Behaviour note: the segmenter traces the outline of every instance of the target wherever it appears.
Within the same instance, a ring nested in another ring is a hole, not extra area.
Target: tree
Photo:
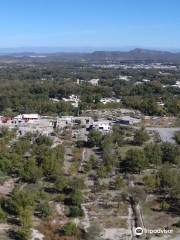
[[[83,203],[84,198],[82,194],[79,190],[74,190],[72,194],[71,195],[71,200],[73,205],[78,205],[76,206],[80,205],[79,206]]]
[[[17,233],[20,239],[23,240],[29,240],[31,237],[32,229],[31,231],[32,227],[32,209],[28,208],[24,208],[26,209],[22,209],[19,214],[20,221],[21,225],[21,227],[18,231]]]
[[[13,148],[14,152],[20,155],[22,155],[29,151],[29,150],[31,146],[31,142],[29,140],[21,139],[20,140],[14,143]]]
[[[78,230],[75,224],[73,223],[67,223],[66,226],[65,224],[61,230],[63,236],[74,236],[74,238],[77,234]]]
[[[180,145],[180,131],[177,131],[175,134],[175,139],[178,145],[179,143]]]
[[[69,216],[72,217],[76,217],[74,218],[79,217],[85,216],[84,215],[84,213],[81,207],[79,206],[71,206],[69,212]]]
[[[141,130],[137,130],[134,136],[134,143],[137,145],[141,145],[148,140],[149,140],[149,136],[147,132],[146,132],[144,128],[139,129]]]
[[[151,144],[147,144],[144,149],[144,150],[146,157],[151,164],[155,165],[155,167],[159,166],[161,164],[162,160],[162,153],[161,146],[157,144],[149,143]]]
[[[22,212],[22,210],[27,208],[29,207],[33,208],[35,203],[35,197],[33,193],[29,191],[25,190],[22,190],[16,189],[12,192],[11,196],[12,197],[5,202],[4,203],[4,208],[9,212],[13,214],[18,215]]]
[[[149,176],[145,176],[143,179],[145,187],[145,190],[149,193],[151,193],[158,189],[159,185],[159,182],[157,177],[153,175],[147,175]]]
[[[176,191],[176,196],[179,192],[180,193],[179,185],[180,177],[180,171],[179,169],[175,169],[171,168],[169,164],[167,162],[166,165],[165,163],[161,169],[160,168],[159,174],[160,182],[160,186],[162,190],[172,192],[172,194],[174,189],[174,194]]]
[[[108,175],[111,169],[108,168],[108,166],[103,166],[99,168],[98,167],[97,173],[98,177],[102,178],[106,178]]]
[[[17,232],[18,239],[21,240],[27,240],[31,239],[32,230],[26,227],[21,227]]]
[[[122,127],[116,126],[114,126],[113,129],[113,142],[119,146],[123,145],[124,141],[125,131]]]
[[[6,214],[0,206],[0,223],[5,223],[7,219],[7,215]]]
[[[41,168],[39,168],[37,164],[35,159],[29,159],[25,164],[21,172],[21,175],[23,180],[31,183],[35,183],[36,181],[42,177],[42,172]]]
[[[97,131],[94,130],[90,132],[88,136],[88,144],[90,147],[99,146],[100,146],[102,138],[102,134],[98,131]]]
[[[162,211],[167,211],[170,207],[170,205],[164,200],[163,200],[160,205]]]
[[[67,187],[68,184],[66,178],[63,176],[61,175],[57,177],[55,182],[55,186],[58,191],[63,191],[65,187]]]
[[[161,146],[162,154],[163,152],[162,157],[162,161],[164,162],[168,162],[174,164],[172,163],[176,163],[176,159],[180,154],[180,149],[179,147],[174,145],[174,144],[167,143],[163,143]]]
[[[117,176],[115,180],[115,187],[117,190],[122,189],[125,185],[124,179],[120,176]]]
[[[40,203],[36,210],[37,210],[38,214],[39,217],[43,218],[47,218],[52,215],[53,212],[52,209],[47,202],[43,202],[45,203]]]
[[[20,222],[22,227],[26,227],[31,228],[32,226],[32,209],[29,207],[25,207],[27,208],[22,208],[20,211],[19,216]]]
[[[137,172],[139,173],[148,166],[148,162],[146,158],[143,150],[135,149],[131,149],[127,151],[125,160],[123,162],[124,168],[129,172]]]
[[[36,140],[36,144],[38,145],[42,145],[43,144],[49,146],[50,146],[54,143],[53,142],[49,137],[42,135],[40,135]]]
[[[89,161],[90,164],[92,169],[96,169],[97,167],[97,159],[95,155],[91,155]]]

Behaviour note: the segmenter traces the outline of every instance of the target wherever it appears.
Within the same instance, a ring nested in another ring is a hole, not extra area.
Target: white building
[[[112,129],[111,122],[106,120],[101,120],[99,121],[95,121],[92,126],[93,128],[94,129],[103,133],[107,133],[111,131]]]
[[[22,114],[17,116],[14,118],[14,123],[22,123],[24,122],[33,123],[41,118],[40,117],[38,114]]]
[[[127,76],[119,75],[119,80],[129,81],[130,80],[130,76]]]
[[[99,79],[92,79],[88,81],[90,82],[89,83],[94,86],[98,86],[99,82]]]
[[[180,88],[180,81],[176,81],[176,84],[171,86],[176,87]]]
[[[75,95],[70,95],[69,98],[62,98],[62,100],[66,102],[70,102],[72,106],[77,107],[78,107],[80,101],[80,97]]]
[[[101,97],[100,102],[104,104],[111,103],[120,103],[121,99],[113,97],[111,98],[102,98]]]
[[[141,81],[146,83],[151,81],[148,79],[144,79]]]

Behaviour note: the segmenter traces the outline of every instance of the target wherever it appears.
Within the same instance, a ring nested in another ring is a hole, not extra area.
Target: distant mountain
[[[165,62],[180,62],[180,53],[173,53],[166,51],[149,50],[145,49],[136,48],[136,49],[126,52],[121,52],[117,51],[113,52],[101,51],[97,51],[91,54],[90,58],[92,59],[90,60],[97,60],[116,61],[156,61]]]
[[[27,62],[40,61],[44,62],[51,61],[61,62],[76,61],[80,61],[101,62],[105,62],[109,61],[110,62],[133,61],[133,62],[138,61],[162,62],[180,63],[180,53],[174,53],[166,51],[150,50],[146,49],[136,48],[136,49],[129,51],[123,52],[125,51],[97,51],[90,53],[66,52],[48,53],[26,52],[6,54],[0,57],[1,62],[5,59],[19,61],[29,61]]]

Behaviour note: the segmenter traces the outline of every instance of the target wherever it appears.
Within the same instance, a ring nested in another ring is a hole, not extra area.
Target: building
[[[90,125],[91,127],[93,123],[93,119],[90,117],[79,117],[67,116],[63,116],[65,117],[57,118],[57,120],[56,127],[60,128],[71,127],[78,125],[79,125],[85,128],[90,128]]]
[[[125,116],[121,117],[118,121],[118,123],[126,125],[132,125],[137,124],[141,122],[141,119],[135,118],[128,116]]]
[[[94,86],[98,86],[99,82],[99,79],[92,79],[88,81],[90,82],[89,83]]]
[[[111,122],[106,120],[101,120],[97,121],[94,121],[93,125],[92,126],[93,129],[99,131],[103,133],[106,133],[111,132],[112,129]]]
[[[37,114],[23,114],[16,116],[14,119],[14,123],[16,124],[20,123],[24,123],[28,122],[29,123],[33,123],[40,119],[40,116]]]
[[[75,95],[70,95],[69,98],[62,98],[62,100],[66,102],[70,102],[72,106],[77,108],[79,104],[80,100],[80,97]]]
[[[102,98],[101,97],[100,102],[104,104],[104,105],[108,103],[120,103],[121,99],[119,98],[114,97],[110,98]]]

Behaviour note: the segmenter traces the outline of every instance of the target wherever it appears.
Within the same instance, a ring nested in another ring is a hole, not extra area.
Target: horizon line
[[[137,46],[101,46],[70,46],[28,46],[18,46],[16,47],[0,47],[0,54],[7,54],[26,53],[42,53],[46,54],[53,53],[90,53],[96,51],[119,51],[126,52],[131,51],[137,49],[148,50],[161,51],[165,51],[173,53],[178,53],[180,52],[180,48],[166,47],[157,47]]]

